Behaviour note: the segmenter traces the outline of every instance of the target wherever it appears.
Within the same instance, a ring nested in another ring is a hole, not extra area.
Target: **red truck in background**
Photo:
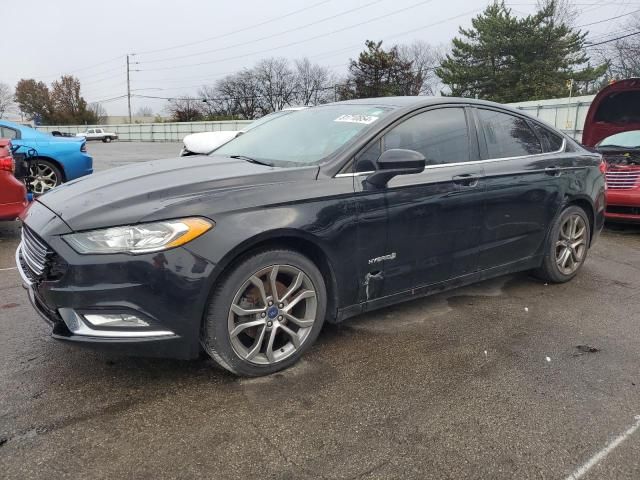
[[[0,221],[9,220],[15,220],[19,215],[28,205],[27,195],[27,191],[24,183],[15,178],[14,174],[15,170],[15,162],[11,150],[11,141],[4,139],[0,139]]]
[[[633,78],[615,82],[602,89],[593,100],[586,118],[583,134],[583,146],[594,148],[603,155],[606,165],[607,200],[606,219],[613,221],[640,223],[640,78]]]

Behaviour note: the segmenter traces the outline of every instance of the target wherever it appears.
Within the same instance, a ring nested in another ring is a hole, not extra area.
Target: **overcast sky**
[[[2,0],[2,41],[5,45],[0,80],[13,86],[21,78],[35,78],[49,83],[64,73],[71,73],[81,78],[83,95],[90,103],[126,94],[125,57],[126,53],[136,53],[131,77],[133,93],[166,97],[195,93],[199,86],[254,63],[263,57],[280,56],[292,59],[306,57],[344,75],[349,59],[357,56],[366,39],[383,40],[388,45],[422,39],[435,45],[448,44],[460,25],[468,26],[471,19],[487,5],[487,0],[246,0],[239,1],[219,0],[104,0],[100,2],[81,0]],[[580,13],[575,24],[581,25],[640,9],[638,1],[619,1],[574,0]],[[588,28],[596,39],[610,33],[616,25],[623,25],[629,16],[618,20],[594,25]],[[534,11],[535,0],[513,0],[510,5],[517,15]],[[126,99],[102,103],[110,115],[126,115]],[[145,104],[160,113],[168,101],[133,99],[133,111]]]

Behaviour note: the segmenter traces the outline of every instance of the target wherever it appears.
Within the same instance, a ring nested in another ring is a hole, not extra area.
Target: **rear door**
[[[474,109],[478,125],[481,153],[485,175],[485,209],[482,233],[482,253],[480,257],[480,266],[482,270],[523,262],[541,254],[549,226],[562,201],[562,184],[569,172],[563,170],[564,162],[559,154],[554,154],[550,149],[561,150],[564,145],[563,138],[549,132],[549,138],[543,138],[542,134],[545,129],[526,118],[511,112],[484,107]]]
[[[356,186],[361,223],[361,244],[365,249],[368,275],[382,275],[383,281],[378,289],[369,288],[365,295],[369,301],[374,294],[382,297],[473,273],[478,269],[478,251],[482,221],[483,170],[478,163],[478,147],[475,129],[467,111],[463,106],[433,108],[413,115],[391,129],[357,159],[357,171],[375,170],[375,161],[383,151],[395,148],[409,149],[421,152],[427,158],[427,166],[424,172],[413,175],[404,175],[393,178],[385,189],[367,191],[365,176],[357,177]],[[376,232],[384,232],[386,238],[381,238]]]

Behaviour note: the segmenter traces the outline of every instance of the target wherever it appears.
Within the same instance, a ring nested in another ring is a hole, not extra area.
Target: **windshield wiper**
[[[274,167],[274,164],[269,162],[264,161],[255,159],[247,156],[241,155],[231,155],[230,158],[244,160],[251,163],[263,165],[271,167]]]

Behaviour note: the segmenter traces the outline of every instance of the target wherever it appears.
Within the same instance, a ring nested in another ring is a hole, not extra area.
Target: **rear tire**
[[[36,159],[29,167],[29,187],[31,192],[35,195],[41,195],[56,187],[63,183],[63,174],[57,165],[49,161]]]
[[[238,263],[219,283],[213,292],[203,324],[201,341],[205,350],[219,365],[235,374],[243,376],[258,376],[267,375],[287,368],[295,363],[315,341],[322,327],[325,318],[327,298],[325,283],[321,273],[312,261],[298,252],[282,249],[273,249],[255,253]]]
[[[110,143],[112,141],[111,137],[105,137],[103,140],[104,143]]]
[[[554,283],[564,283],[575,277],[585,262],[589,248],[591,231],[590,222],[586,213],[582,208],[574,205],[564,209],[554,222],[549,233],[545,249],[545,255],[541,267],[534,271],[534,275],[547,282]]]

